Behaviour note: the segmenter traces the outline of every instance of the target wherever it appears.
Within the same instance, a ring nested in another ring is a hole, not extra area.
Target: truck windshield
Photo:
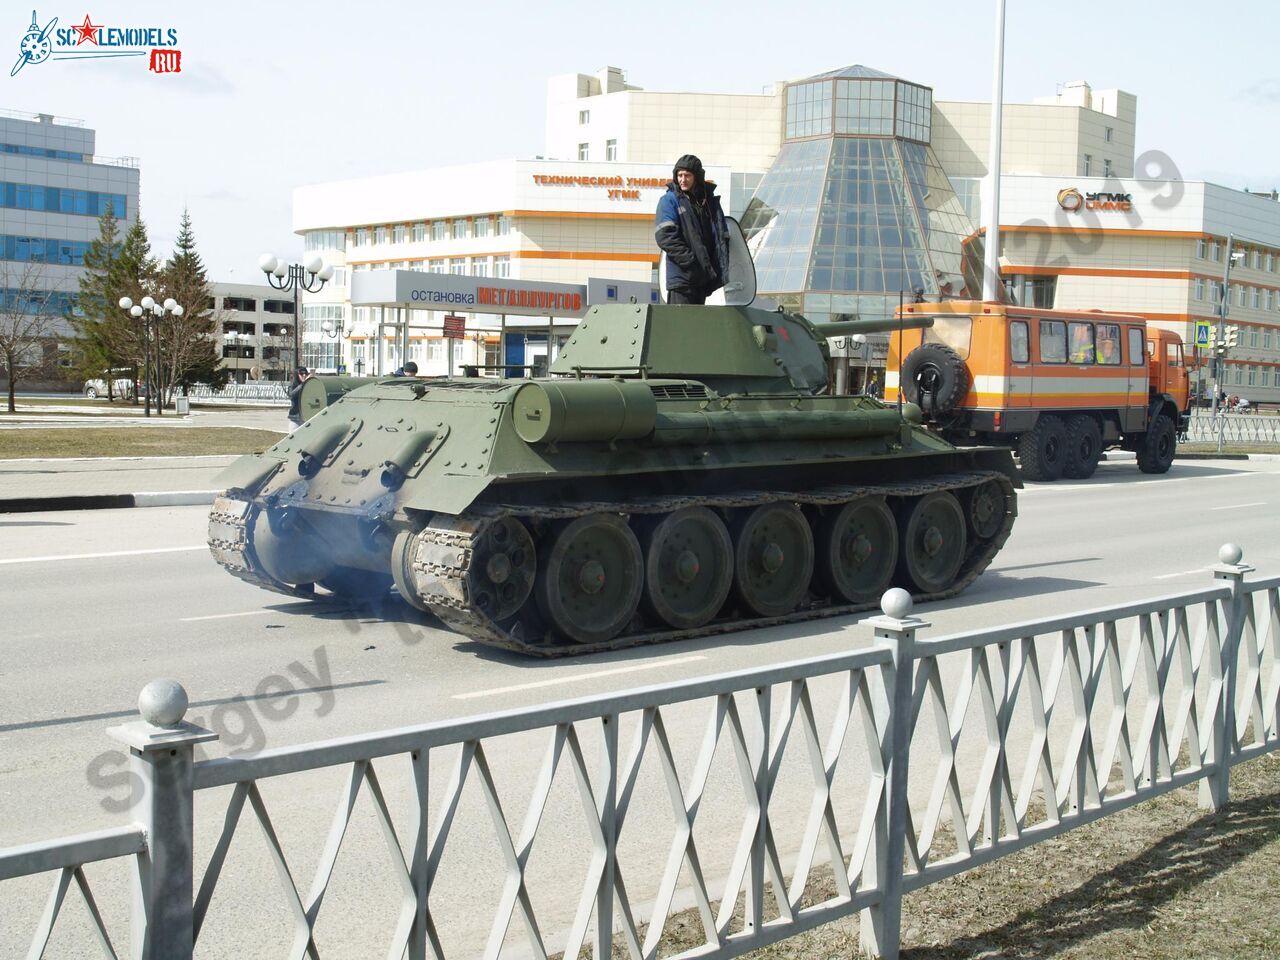
[[[934,317],[934,325],[924,331],[924,343],[941,343],[953,349],[962,360],[967,360],[970,352],[972,321],[972,316],[961,316],[943,315]]]

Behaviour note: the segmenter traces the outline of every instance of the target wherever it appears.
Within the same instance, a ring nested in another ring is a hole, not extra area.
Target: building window
[[[1221,262],[1221,249],[1219,243],[1215,240],[1210,245],[1210,259],[1215,262]]]
[[[1221,284],[1217,282],[1213,282],[1210,286],[1211,292],[1211,303],[1218,304],[1221,300]]]
[[[479,277],[487,277],[489,274],[489,257],[473,257],[471,260],[471,275]]]
[[[1269,386],[1270,378],[1270,370],[1266,367],[1261,367],[1260,385],[1264,387]]]
[[[1086,153],[1083,157],[1083,164],[1082,175],[1087,177],[1091,175],[1092,156]]]
[[[577,159],[580,161],[589,161],[589,143],[578,143],[578,155]]]
[[[1246,287],[1243,285],[1238,285],[1237,290],[1237,298],[1236,296],[1237,305],[1242,307],[1246,305]]]
[[[1112,175],[1112,161],[1108,158],[1103,158],[1103,177],[1109,177]]]
[[[436,220],[431,222],[431,241],[441,241],[446,239],[446,232],[447,222],[442,220]]]
[[[466,239],[470,237],[470,221],[464,218],[459,218],[452,221],[452,228],[451,235],[453,240]]]
[[[398,244],[406,242],[406,228],[404,224],[398,224],[393,227],[393,242]]]
[[[440,362],[443,358],[443,341],[436,339],[427,342],[427,358],[428,362]]]
[[[428,264],[428,272],[434,274],[444,274],[446,271],[445,259],[431,259]]]
[[[1247,385],[1252,386],[1256,386],[1256,368],[1251,364],[1247,369]]]
[[[1259,344],[1259,328],[1255,326],[1251,326],[1249,329],[1249,347],[1256,349]]]
[[[1205,259],[1206,253],[1206,241],[1203,237],[1197,240],[1196,247],[1196,257],[1199,259]]]
[[[375,244],[379,245],[387,243],[388,239],[388,229],[384,226],[379,226],[375,228]]]
[[[456,258],[449,261],[449,273],[452,275],[466,275],[466,258]]]
[[[250,311],[255,311],[257,308],[255,299],[249,298],[245,298],[228,296],[223,298],[223,310]],[[292,312],[292,305],[290,304],[290,312]]]
[[[355,246],[360,247],[367,246],[369,243],[369,230],[366,228],[357,228],[355,235]]]
[[[1204,280],[1198,277],[1194,282],[1194,291],[1193,295],[1195,300],[1200,301],[1204,301]]]
[[[1114,128],[1110,127],[1106,127],[1104,130],[1104,141],[1108,143],[1113,142]]]
[[[512,226],[511,217],[504,215],[498,215],[496,223],[496,235],[502,236],[509,235],[512,230]]]
[[[474,218],[474,235],[477,237],[486,237],[490,235],[492,231],[492,218],[488,216]]]
[[[410,262],[409,267],[412,270],[416,272],[425,272],[426,266],[426,260],[415,260]]]
[[[426,240],[427,230],[426,222],[416,222],[413,226],[412,238],[414,242],[422,242]]]
[[[1254,309],[1258,309],[1260,305],[1260,290],[1256,287],[1252,287],[1250,293],[1250,306]]]
[[[1260,261],[1261,255],[1258,249],[1251,250],[1250,264],[1252,269],[1256,270],[1260,268]]]
[[[1274,272],[1275,264],[1275,258],[1272,253],[1268,252],[1265,262],[1265,268],[1267,272]]]
[[[506,278],[510,277],[510,255],[499,255],[494,257],[494,276],[498,278]]]
[[[1264,328],[1262,336],[1262,345],[1263,349],[1270,350],[1272,345],[1272,335],[1270,329]]]
[[[346,233],[340,230],[330,231],[309,231],[304,237],[304,249],[308,251],[329,249],[338,250],[344,250],[346,246]]]
[[[606,150],[605,161],[615,161],[618,159],[617,154],[617,139],[608,139],[606,142]]]
[[[590,120],[590,110],[580,110],[578,114],[578,121],[580,126],[589,124]]]
[[[1270,311],[1273,306],[1273,291],[1269,288],[1264,291],[1264,309]]]
[[[1241,365],[1236,365],[1234,371],[1234,385],[1243,385],[1243,370]]]

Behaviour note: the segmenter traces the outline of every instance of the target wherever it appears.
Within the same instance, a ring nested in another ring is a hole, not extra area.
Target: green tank
[[[746,306],[629,305],[593,306],[561,350],[547,379],[462,378],[311,381],[303,404],[311,419],[262,454],[243,457],[227,468],[209,520],[209,548],[222,567],[241,579],[284,594],[368,604],[399,595],[456,631],[482,643],[544,656],[584,653],[871,609],[890,585],[905,586],[920,602],[954,596],[977,577],[1007,540],[1016,512],[1016,476],[1009,450],[954,447],[921,427],[919,409],[889,407],[872,398],[829,395],[827,337],[896,329],[895,321],[815,324],[798,315]]]

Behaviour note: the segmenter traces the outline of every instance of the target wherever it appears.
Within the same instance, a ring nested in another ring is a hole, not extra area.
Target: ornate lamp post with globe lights
[[[258,263],[273,288],[283,291],[292,291],[294,306],[293,339],[293,368],[297,367],[300,361],[300,329],[301,321],[299,299],[300,289],[312,293],[318,292],[333,275],[333,267],[326,265],[318,255],[311,255],[304,264],[289,264],[268,252],[260,257]]]
[[[178,318],[185,309],[172,298],[168,298],[162,303],[157,303],[152,296],[147,295],[142,298],[139,304],[134,304],[131,298],[122,296],[117,305],[135,319],[142,319],[144,324],[144,370],[145,396],[145,416],[151,417],[151,391],[156,389],[156,416],[162,415],[162,403],[158,388],[160,362],[158,328],[155,345],[156,355],[153,367],[151,346],[152,338],[152,317],[157,323],[167,312]]]

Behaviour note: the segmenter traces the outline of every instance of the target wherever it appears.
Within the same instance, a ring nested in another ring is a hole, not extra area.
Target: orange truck
[[[948,301],[902,307],[902,318],[932,317],[932,326],[889,333],[885,400],[897,400],[901,382],[903,398],[920,406],[929,425],[952,443],[1012,446],[1026,479],[1048,481],[1063,477],[1086,478],[1093,474],[1105,448],[1116,447],[1135,452],[1139,469],[1149,474],[1168,471],[1189,413],[1189,378],[1181,338],[1138,317],[1090,311],[1047,310],[973,301]]]

